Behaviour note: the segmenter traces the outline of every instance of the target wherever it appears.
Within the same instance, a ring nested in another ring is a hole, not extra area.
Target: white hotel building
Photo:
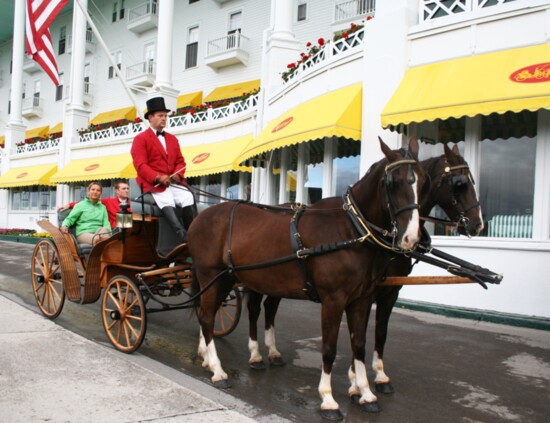
[[[81,0],[112,57],[111,62],[75,1],[70,1],[50,27],[62,83],[57,89],[44,72],[24,56],[25,0],[1,1],[0,15],[0,228],[38,228],[36,221],[45,217],[56,220],[56,206],[81,198],[87,181],[99,179],[109,188],[115,179],[135,176],[129,153],[133,137],[147,126],[135,118],[142,114],[147,99],[162,94],[170,109],[181,111],[170,118],[168,130],[178,137],[188,164],[187,175],[189,182],[213,193],[271,204],[293,201],[308,203],[322,197],[341,195],[346,186],[359,179],[372,163],[382,158],[376,137],[380,136],[395,149],[405,144],[409,134],[422,138],[421,153],[423,158],[442,153],[442,142],[457,142],[475,178],[486,227],[481,237],[469,239],[431,227],[435,247],[505,275],[501,285],[484,290],[477,285],[405,286],[399,295],[405,305],[437,305],[481,319],[496,315],[550,328],[550,117],[550,0]],[[418,264],[414,274],[441,274],[440,269]],[[288,67],[313,47],[317,52],[294,69]],[[115,66],[127,82],[128,91],[116,75]],[[201,110],[203,102],[214,106]]]

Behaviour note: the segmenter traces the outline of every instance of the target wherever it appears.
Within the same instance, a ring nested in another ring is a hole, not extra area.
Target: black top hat
[[[147,107],[147,110],[144,116],[146,120],[147,119],[150,113],[155,113],[153,112],[161,111],[170,112],[170,109],[167,109],[165,105],[164,98],[162,97],[155,97],[155,98],[148,99],[146,103]]]

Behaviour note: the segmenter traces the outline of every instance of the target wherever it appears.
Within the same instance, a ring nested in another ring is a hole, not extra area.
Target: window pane
[[[215,175],[209,175],[205,178],[207,178],[207,183],[206,192],[219,196],[221,195],[221,174],[217,174]],[[216,204],[221,201],[217,198],[207,197],[207,204]]]
[[[19,189],[13,189],[12,192],[12,198],[11,209],[14,210],[20,210],[21,208],[21,193]]]
[[[189,44],[187,45],[186,50],[186,63],[185,67],[186,69],[197,66],[198,48],[198,43],[194,42],[196,43]]]
[[[479,174],[479,180],[480,200],[486,224],[485,235],[492,237],[527,238],[532,238],[532,222],[535,174],[536,130],[536,113],[532,113],[530,122],[521,121],[521,114],[514,114],[517,119],[506,121],[506,131],[517,135],[504,139],[498,138],[493,141],[485,139],[480,143]],[[483,119],[482,131],[485,135],[490,133],[491,116]]]
[[[339,196],[343,195],[349,185],[351,185],[358,181],[361,175],[359,174],[360,164],[360,156],[356,156],[352,157],[337,158],[333,160],[333,164],[332,183],[335,195],[335,196]]]

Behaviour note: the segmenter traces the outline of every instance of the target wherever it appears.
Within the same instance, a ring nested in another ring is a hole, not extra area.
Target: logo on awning
[[[26,177],[28,174],[28,172],[24,172],[16,176],[16,179],[20,179]]]
[[[96,164],[98,163],[94,164],[88,166],[83,170],[87,172],[89,171],[92,171],[100,167],[100,164]]]
[[[206,152],[204,153],[202,153],[196,156],[192,159],[192,163],[197,164],[198,164],[204,161],[209,158],[210,154],[211,153]]]
[[[292,122],[294,118],[292,116],[285,119],[279,123],[273,128],[272,133],[275,133],[283,129],[287,126]]]
[[[550,61],[545,63],[535,64],[517,70],[511,74],[509,78],[514,82],[523,83],[529,83],[550,82]]]

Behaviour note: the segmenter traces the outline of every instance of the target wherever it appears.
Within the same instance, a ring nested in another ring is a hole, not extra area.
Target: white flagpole
[[[87,11],[83,6],[79,0],[74,0],[78,5],[83,13],[95,36],[98,41],[106,54],[108,59],[112,66],[115,73],[121,82],[136,109],[136,112],[141,119],[144,119],[140,106],[139,106],[135,97],[119,69],[117,64],[114,60],[108,48]]]

